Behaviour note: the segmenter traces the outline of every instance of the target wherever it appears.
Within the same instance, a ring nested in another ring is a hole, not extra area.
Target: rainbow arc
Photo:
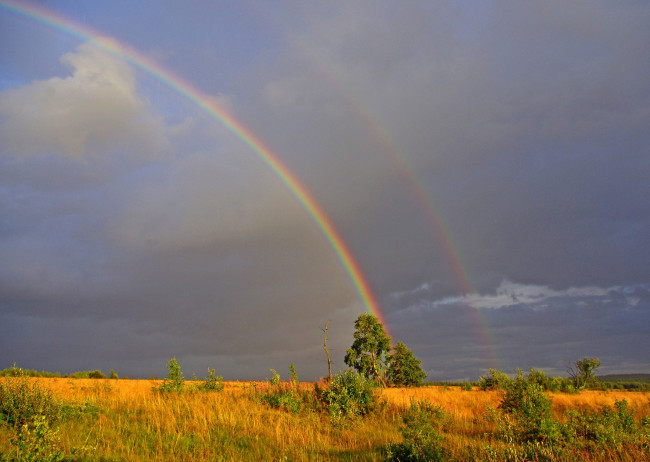
[[[217,104],[214,99],[197,88],[190,82],[124,43],[112,38],[105,37],[101,34],[43,7],[6,0],[0,0],[0,7],[9,12],[90,43],[107,53],[126,62],[161,82],[194,104],[218,122],[251,149],[253,153],[271,169],[301,205],[312,219],[340,261],[359,296],[367,312],[375,315],[386,325],[383,314],[367,280],[354,256],[331,220],[307,188],[283,161],[248,128],[225,109]]]

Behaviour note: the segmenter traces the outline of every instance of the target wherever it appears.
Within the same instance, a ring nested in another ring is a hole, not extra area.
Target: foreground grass
[[[226,382],[223,392],[156,393],[151,390],[161,382],[145,380],[30,379],[50,392],[65,409],[77,409],[47,428],[49,453],[63,460],[133,461],[140,460],[164,461],[225,460],[384,460],[386,444],[401,441],[402,415],[413,399],[430,402],[444,409],[447,416],[440,429],[446,454],[453,460],[527,460],[521,447],[498,436],[498,426],[487,409],[499,407],[500,395],[497,391],[462,391],[458,388],[431,387],[411,389],[386,389],[381,393],[385,404],[373,414],[334,425],[326,413],[304,410],[295,414],[270,407],[252,398],[250,384]],[[566,421],[567,410],[597,411],[625,398],[639,420],[650,415],[650,393],[586,391],[576,395],[553,394],[553,415],[559,421]],[[650,460],[647,444],[599,446],[564,452],[562,457],[577,460],[629,461]],[[0,452],[5,460],[18,459],[17,430],[0,424]],[[542,452],[537,460],[561,460]],[[25,450],[21,456],[28,461]]]

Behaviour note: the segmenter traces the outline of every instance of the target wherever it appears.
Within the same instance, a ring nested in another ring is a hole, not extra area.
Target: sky
[[[47,1],[0,3],[0,366],[55,371],[114,370],[122,377],[164,377],[168,360],[176,356],[186,376],[205,376],[208,366],[228,380],[264,379],[273,368],[285,376],[291,363],[302,380],[313,380],[328,373],[322,330],[328,321],[327,342],[336,370],[347,368],[342,359],[352,343],[355,318],[373,308],[395,342],[403,341],[421,361],[429,380],[475,380],[493,367],[509,372],[532,367],[565,377],[570,363],[587,356],[601,358],[600,373],[650,373],[650,34],[650,3],[642,1],[326,1]],[[160,76],[169,75],[240,124],[285,165],[331,223],[378,303],[369,307],[338,248],[296,191],[242,137]],[[57,25],[16,13],[16,9],[59,18]]]

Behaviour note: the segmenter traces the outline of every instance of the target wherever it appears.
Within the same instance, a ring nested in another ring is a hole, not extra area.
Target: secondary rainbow
[[[60,31],[77,38],[89,42],[108,53],[127,62],[165,84],[196,105],[224,126],[251,149],[277,176],[311,217],[333,250],[345,269],[367,312],[375,315],[386,325],[382,312],[365,276],[355,258],[328,216],[309,191],[282,160],[244,125],[207,95],[179,76],[164,68],[158,63],[129,46],[112,38],[103,37],[100,33],[81,25],[50,10],[32,5],[20,4],[14,1],[0,0],[0,6],[12,13]]]
[[[348,102],[371,135],[379,151],[387,155],[420,208],[424,213],[428,221],[436,242],[442,250],[456,285],[466,305],[472,309],[474,328],[476,335],[486,354],[485,361],[486,366],[500,368],[500,363],[495,340],[488,323],[481,309],[477,307],[473,300],[473,294],[477,293],[471,282],[470,273],[454,240],[453,236],[440,211],[405,154],[389,131],[375,115],[368,105],[347,86],[343,84],[344,79],[334,74],[330,68],[317,59],[318,53],[312,52],[307,44],[297,43],[298,48],[302,49],[305,59],[309,61],[339,94]],[[267,9],[267,13],[280,28],[289,29],[282,19]]]
[[[497,343],[492,334],[488,323],[481,309],[477,307],[473,299],[473,294],[477,293],[472,284],[469,271],[456,244],[452,238],[452,234],[433,198],[427,192],[426,188],[400,148],[390,133],[359,98],[348,92],[347,96],[379,146],[390,157],[419,206],[424,212],[437,241],[443,252],[457,286],[461,293],[465,304],[472,309],[474,328],[476,334],[486,353],[485,363],[487,367],[501,368],[496,348]]]

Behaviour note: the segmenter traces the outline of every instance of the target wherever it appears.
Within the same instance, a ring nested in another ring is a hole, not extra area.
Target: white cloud
[[[399,291],[391,293],[390,296],[392,299],[397,300],[404,298],[406,296],[413,295],[418,293],[427,292],[431,289],[431,285],[428,281],[419,286],[414,289],[405,291]]]
[[[47,80],[35,81],[17,89],[6,90],[0,94],[0,136],[5,148],[17,158],[43,154],[53,154],[71,156],[78,159],[122,151],[148,157],[169,149],[162,119],[153,113],[148,103],[138,96],[134,74],[128,65],[108,55],[89,44],[83,44],[73,53],[68,53],[61,58],[61,62],[72,71],[72,75],[65,78],[54,77]]]
[[[547,286],[517,283],[504,279],[492,294],[483,294],[475,293],[458,296],[453,296],[431,301],[423,301],[411,306],[406,310],[425,310],[438,307],[459,305],[487,309],[498,309],[513,306],[526,306],[541,310],[558,306],[556,301],[560,301],[564,306],[568,301],[577,306],[588,306],[590,298],[604,304],[610,303],[615,299],[624,299],[626,304],[630,306],[637,306],[641,299],[637,294],[638,289],[647,293],[650,289],[650,284],[642,284],[626,286],[615,286],[607,288],[593,286],[573,287],[561,290],[552,289]],[[412,294],[423,290],[424,284],[411,291],[401,292],[393,294],[393,299],[398,299],[404,294]]]

